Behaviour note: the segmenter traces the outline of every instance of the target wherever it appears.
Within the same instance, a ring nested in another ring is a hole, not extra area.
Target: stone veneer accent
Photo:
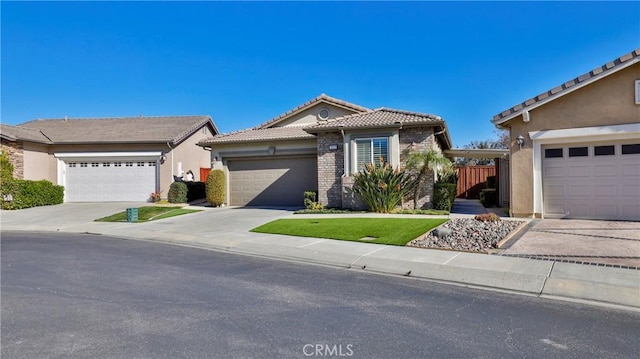
[[[341,180],[344,170],[344,152],[342,135],[336,131],[331,133],[319,133],[317,140],[318,191],[318,201],[324,205],[331,208],[342,208]],[[329,145],[337,145],[338,150],[330,150]]]
[[[9,141],[4,139],[0,140],[2,150],[7,152],[10,160],[14,167],[13,174],[14,179],[24,179],[24,156],[23,147],[21,143]]]
[[[366,207],[352,191],[354,180],[352,176],[343,177],[344,171],[344,152],[342,134],[335,132],[330,133],[319,133],[317,142],[318,164],[318,201],[327,207],[334,208],[365,209]],[[422,151],[430,149],[441,151],[439,146],[435,139],[432,127],[419,127],[417,128],[406,128],[399,131],[399,143],[401,155],[401,165],[404,166],[405,162],[403,152],[407,150],[415,150]],[[422,180],[421,198],[417,202],[417,208],[432,208],[431,200],[434,182],[432,173]],[[409,198],[402,204],[402,208],[413,208],[413,198]],[[339,150],[329,150],[329,145],[337,145]]]
[[[406,162],[404,152],[408,150],[420,151],[424,151],[432,149],[441,152],[440,146],[435,139],[434,132],[432,127],[418,127],[416,128],[408,128],[404,129],[399,132],[399,143],[401,154],[401,162],[403,167]],[[417,202],[417,208],[422,209],[428,209],[432,208],[431,200],[433,192],[434,179],[433,172],[430,171],[422,181],[422,187],[420,191],[421,197]],[[413,208],[413,197],[403,203],[403,208]]]

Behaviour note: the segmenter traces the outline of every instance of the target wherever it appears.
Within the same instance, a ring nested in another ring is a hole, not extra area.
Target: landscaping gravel
[[[408,246],[426,248],[435,248],[487,253],[488,250],[498,248],[498,243],[505,238],[514,230],[520,226],[525,221],[507,220],[502,220],[495,222],[485,222],[471,218],[456,218],[450,220],[427,234],[422,238],[413,240],[406,245]]]

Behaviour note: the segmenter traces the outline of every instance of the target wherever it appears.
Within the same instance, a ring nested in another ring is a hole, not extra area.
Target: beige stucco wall
[[[57,183],[57,162],[49,152],[49,145],[25,142],[23,146],[24,154],[24,179],[31,180],[36,180],[47,179],[53,183]]]
[[[296,125],[312,125],[318,122],[319,119],[318,114],[321,109],[325,108],[329,110],[329,118],[334,118],[355,113],[354,111],[349,110],[322,102],[313,106],[287,118],[276,124],[277,127]]]
[[[640,79],[640,63],[601,79],[534,109],[530,110],[530,122],[524,123],[521,115],[504,124],[510,129],[511,143],[510,149],[511,153],[510,169],[511,175],[511,187],[510,210],[513,216],[528,217],[532,216],[541,217],[542,213],[534,213],[533,185],[533,143],[529,135],[530,131],[565,129],[637,123],[640,122],[640,105],[635,105],[635,81]],[[514,141],[520,134],[525,138],[525,144],[521,150]]]

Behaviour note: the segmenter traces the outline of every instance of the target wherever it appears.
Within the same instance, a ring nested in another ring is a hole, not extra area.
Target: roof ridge
[[[55,118],[37,118],[23,123],[16,126],[20,126],[29,123],[41,121],[58,121],[81,120],[101,120],[124,119],[134,119],[143,118],[147,119],[152,118],[183,118],[206,117],[211,117],[208,115],[179,115],[157,116],[141,116],[131,116],[109,117],[77,117]]]
[[[414,115],[424,117],[432,118],[433,119],[439,120],[443,119],[439,116],[434,114],[424,113],[412,111],[403,110],[385,107],[380,107],[382,108],[375,109],[377,110],[393,112],[405,114],[410,115]]]
[[[505,118],[518,113],[523,110],[541,101],[554,97],[560,96],[565,92],[586,81],[596,79],[613,72],[620,66],[640,57],[640,48],[637,49],[618,57],[613,60],[606,63],[580,75],[553,88],[528,99],[498,114],[494,115],[492,120],[495,124],[499,121]]]
[[[341,106],[347,107],[355,111],[361,112],[371,110],[367,108],[350,102],[349,102],[321,93],[321,94],[312,99],[285,112],[265,122],[254,127],[254,129],[264,128],[268,126],[276,123],[290,115],[295,113],[314,104],[323,100]]]

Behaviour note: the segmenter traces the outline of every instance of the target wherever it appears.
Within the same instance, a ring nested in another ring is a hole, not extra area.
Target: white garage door
[[[549,145],[543,147],[543,193],[544,215],[548,217],[599,219],[640,220],[640,143],[621,142],[589,144]]]
[[[302,206],[304,201],[303,195],[305,191],[315,191],[317,187],[317,159],[314,157],[278,158],[243,160],[228,160],[227,164],[230,174],[230,204],[236,206]]]
[[[104,159],[96,160],[65,160],[65,174],[66,202],[140,201],[146,201],[156,188],[156,160],[150,161],[114,160]]]

